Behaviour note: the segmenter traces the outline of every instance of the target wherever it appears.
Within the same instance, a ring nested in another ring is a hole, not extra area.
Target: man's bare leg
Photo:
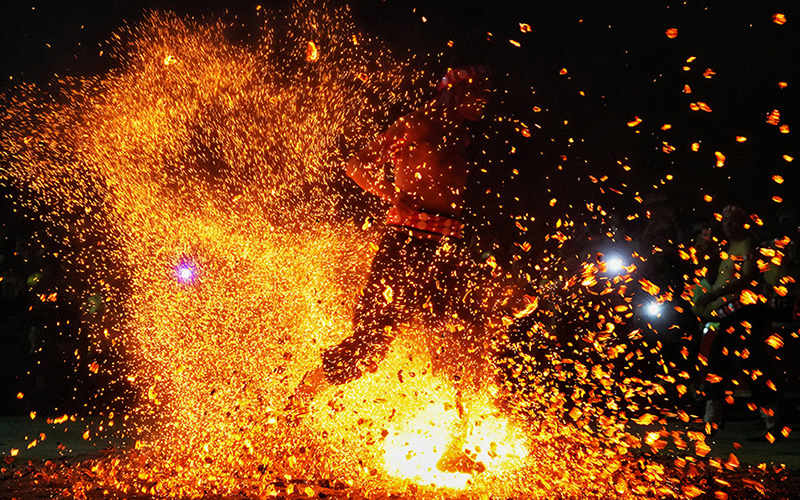
[[[332,385],[327,379],[324,373],[322,365],[307,372],[301,380],[299,384],[295,389],[286,408],[287,412],[301,415],[307,413],[310,405],[317,396],[319,394]]]
[[[459,389],[456,394],[456,407],[459,419],[456,425],[455,435],[450,440],[445,451],[437,462],[436,467],[440,472],[455,473],[479,474],[486,470],[485,465],[481,462],[474,460],[469,455],[465,448],[469,432],[469,402],[465,400],[462,393]]]

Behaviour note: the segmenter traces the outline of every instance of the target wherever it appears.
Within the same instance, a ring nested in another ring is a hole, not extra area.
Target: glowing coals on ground
[[[379,42],[355,31],[344,10],[296,8],[294,17],[273,19],[266,14],[259,39],[238,45],[226,40],[226,26],[158,14],[116,36],[119,68],[99,78],[59,80],[52,98],[36,88],[20,88],[10,97],[1,135],[9,182],[36,195],[21,203],[38,212],[74,244],[75,252],[64,257],[85,285],[80,300],[102,293],[108,305],[90,330],[98,355],[124,351],[125,363],[93,365],[92,371],[124,371],[119,384],[131,384],[139,403],[123,417],[109,408],[92,408],[105,422],[126,421],[134,449],[90,462],[94,486],[75,483],[73,495],[94,488],[167,497],[313,495],[327,482],[326,491],[442,496],[605,498],[698,496],[699,489],[682,485],[683,476],[700,476],[703,467],[686,458],[675,471],[628,453],[644,445],[655,452],[669,446],[704,456],[704,434],[667,431],[649,405],[675,377],[667,374],[655,382],[630,377],[614,382],[611,373],[643,353],[615,333],[631,308],[620,290],[625,276],[603,277],[597,263],[583,263],[578,276],[558,284],[564,298],[552,307],[575,310],[596,329],[577,332],[575,348],[596,361],[591,365],[566,356],[522,353],[494,370],[511,372],[520,402],[507,385],[458,396],[447,375],[432,368],[428,333],[410,329],[400,334],[386,363],[360,380],[324,392],[302,419],[287,418],[282,409],[304,373],[319,362],[321,351],[350,333],[352,311],[375,247],[376,234],[364,220],[379,210],[360,206],[364,197],[347,191],[341,167],[344,155],[378,133],[385,108],[417,105],[434,79],[383,50]],[[486,471],[476,474],[441,472],[435,465],[453,442]],[[524,340],[545,346],[553,337],[545,316],[530,324]],[[500,339],[512,322],[538,311],[535,300],[497,326]],[[625,431],[632,421],[656,427],[643,442]]]

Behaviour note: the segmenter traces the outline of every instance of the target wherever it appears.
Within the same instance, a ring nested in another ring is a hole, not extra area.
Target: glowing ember
[[[786,23],[786,18],[784,14],[780,13],[777,13],[773,15],[772,19],[774,23],[781,25]]]
[[[306,58],[307,61],[312,62],[317,61],[319,57],[319,52],[316,45],[313,41],[309,41],[307,45]]]

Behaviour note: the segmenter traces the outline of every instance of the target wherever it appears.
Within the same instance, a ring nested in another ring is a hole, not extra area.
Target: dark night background
[[[796,128],[800,63],[797,25],[800,21],[800,5],[796,0],[774,1],[711,0],[674,2],[660,0],[500,1],[471,2],[359,0],[350,3],[359,29],[378,36],[399,53],[416,53],[435,70],[475,61],[491,65],[498,89],[493,111],[528,125],[532,136],[526,139],[511,125],[488,146],[490,154],[507,155],[505,162],[474,181],[501,197],[481,195],[475,204],[506,243],[529,239],[533,245],[553,221],[567,214],[578,221],[587,219],[586,202],[594,202],[623,219],[642,210],[633,197],[663,193],[676,210],[686,236],[730,202],[757,212],[769,227],[779,207],[797,207],[798,161],[797,140],[765,122],[768,112],[780,109],[781,123]],[[238,26],[230,35],[245,44],[257,23],[255,7],[289,8],[290,2],[157,0],[116,2],[81,0],[40,2],[21,0],[4,5],[0,29],[0,85],[5,91],[25,82],[45,86],[58,75],[86,76],[101,74],[116,63],[107,55],[98,55],[115,29],[141,21],[148,10],[170,10],[180,15],[228,19]],[[38,373],[28,353],[37,345],[27,331],[72,319],[69,305],[39,305],[31,312],[28,294],[10,299],[4,291],[2,336],[4,348],[0,413],[25,411],[32,405],[73,406],[74,361],[60,360],[61,369]],[[39,272],[53,285],[60,269],[37,249],[40,227],[11,209],[10,193],[4,193],[0,239],[3,276]],[[514,216],[535,215],[538,224],[526,235],[515,233]],[[37,387],[45,393],[41,400],[16,401],[17,391]],[[713,112],[690,111],[690,102],[707,102]],[[725,167],[715,168],[715,150],[727,156]],[[783,26],[772,22],[774,13],[783,13],[788,21]],[[664,35],[669,27],[679,30],[675,40]],[[626,125],[636,116],[643,120],[636,128]],[[786,180],[780,186],[771,180],[776,173]],[[531,25],[530,33],[520,32],[520,22]],[[665,142],[677,149],[669,155],[663,151]],[[780,195],[785,202],[778,206],[771,197]],[[695,141],[701,144],[698,153],[689,148]],[[710,79],[702,76],[709,67],[714,73]],[[747,136],[747,142],[738,143],[735,136]],[[19,318],[8,311],[23,310]],[[783,154],[797,159],[785,162]],[[549,207],[551,197],[560,201]]]

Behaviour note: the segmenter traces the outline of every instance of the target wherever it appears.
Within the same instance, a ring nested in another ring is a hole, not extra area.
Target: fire
[[[509,422],[484,401],[471,403],[468,414],[460,418],[456,403],[438,401],[431,404],[409,420],[390,428],[384,446],[384,461],[386,470],[390,475],[414,481],[419,484],[427,484],[462,490],[472,478],[471,473],[443,472],[437,469],[437,464],[447,450],[453,447],[459,433],[466,434],[458,450],[490,474],[503,467],[520,466],[522,458],[527,454],[522,434],[509,428]]]
[[[718,151],[715,152],[716,162],[716,167],[719,168],[724,166],[725,164],[726,156],[722,153]]]
[[[313,41],[308,41],[307,45],[306,56],[306,60],[309,62],[313,62],[318,60],[319,56],[319,52],[316,45]]]
[[[637,116],[632,119],[634,120],[628,122],[627,125],[630,127],[635,127],[642,123],[642,119]]]
[[[104,293],[117,323],[87,326],[96,351],[118,349],[126,355],[125,371],[104,360],[80,362],[90,374],[119,373],[119,385],[137,394],[137,406],[127,415],[101,408],[107,427],[127,425],[134,448],[75,468],[75,475],[90,469],[93,480],[74,483],[75,498],[90,484],[118,492],[171,497],[317,495],[319,478],[343,478],[343,486],[368,496],[423,492],[441,497],[448,488],[470,497],[631,497],[672,493],[661,465],[630,457],[643,445],[654,452],[667,446],[667,429],[649,430],[643,440],[625,431],[630,422],[662,427],[654,406],[647,414],[634,401],[664,396],[664,385],[634,377],[616,377],[642,355],[640,330],[619,334],[634,311],[624,291],[630,282],[656,297],[662,290],[647,279],[608,275],[603,263],[582,262],[576,275],[549,279],[553,298],[530,297],[497,321],[491,342],[508,342],[516,319],[530,322],[517,345],[490,346],[513,352],[512,361],[489,366],[487,373],[508,372],[505,382],[481,381],[485,386],[459,395],[452,379],[459,368],[452,343],[464,326],[444,318],[437,336],[413,327],[401,328],[385,362],[360,380],[324,392],[298,422],[283,412],[288,396],[324,350],[351,333],[351,315],[377,240],[372,223],[377,207],[357,206],[342,193],[341,156],[376,135],[387,109],[421,104],[419,87],[431,78],[355,29],[344,10],[287,17],[289,39],[270,36],[251,47],[225,42],[226,25],[182,20],[167,14],[153,14],[130,34],[134,41],[120,47],[119,69],[104,77],[61,81],[59,104],[25,95],[2,120],[2,147],[11,153],[7,174],[42,197],[41,205],[56,207],[50,217],[78,240],[105,242],[62,257],[64,262],[84,270],[87,262],[101,262],[82,278],[90,293]],[[590,327],[570,330],[569,358],[555,351],[537,356],[558,335],[551,323],[575,313]],[[473,463],[477,474],[440,471],[436,464],[451,450]],[[569,245],[575,221],[560,218],[548,240]],[[687,434],[700,457],[711,452],[701,433]],[[492,256],[485,263],[494,277],[505,277],[501,264]],[[588,178],[619,195],[608,175]],[[553,193],[542,200],[551,207],[572,204]],[[546,256],[536,267],[558,266],[555,256]],[[63,416],[52,421],[72,425],[81,416]],[[398,299],[388,287],[382,292],[386,303]],[[691,109],[711,112],[710,106],[698,101]],[[688,441],[674,434],[674,443],[688,449]],[[516,246],[532,255],[534,246],[525,242]],[[84,439],[95,439],[99,432],[86,428]],[[592,204],[590,211],[606,216],[605,208]],[[514,302],[499,292],[497,302]],[[664,141],[664,152],[678,151]],[[531,137],[527,125],[519,133]]]

